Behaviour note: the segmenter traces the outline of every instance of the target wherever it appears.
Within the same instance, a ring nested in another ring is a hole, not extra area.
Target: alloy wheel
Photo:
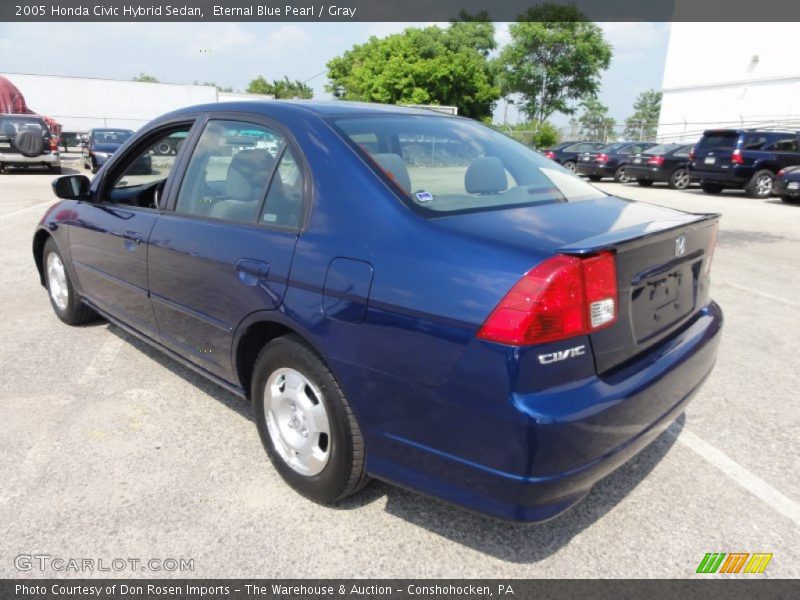
[[[277,453],[288,466],[301,475],[312,476],[319,474],[325,467],[330,457],[330,423],[322,395],[316,385],[300,372],[291,368],[280,368],[272,373],[266,383],[264,397],[264,410],[268,432]]]
[[[69,293],[65,269],[59,255],[52,251],[48,256],[47,261],[47,277],[48,289],[51,297],[56,306],[62,311],[66,310],[69,299]]]

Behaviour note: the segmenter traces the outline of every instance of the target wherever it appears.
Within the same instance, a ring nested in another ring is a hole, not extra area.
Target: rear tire
[[[576,165],[574,161],[565,161],[562,166],[571,172],[574,173],[576,172]]]
[[[755,173],[746,186],[745,191],[747,195],[752,198],[763,199],[770,197],[772,190],[774,179],[774,174],[768,170],[764,169]]]
[[[272,464],[284,480],[301,495],[321,504],[335,503],[359,491],[369,482],[365,469],[365,446],[359,427],[343,392],[334,376],[317,353],[296,335],[288,335],[269,342],[256,359],[251,384],[251,392],[259,434]]]
[[[625,167],[624,165],[617,168],[614,174],[614,181],[618,183],[627,183],[631,181],[631,179],[626,173]]]
[[[700,185],[704,193],[714,195],[720,194],[723,190],[723,186],[716,184],[704,184],[706,183]]]
[[[43,249],[42,262],[48,294],[54,311],[60,320],[69,325],[76,326],[98,319],[98,315],[94,310],[82,302],[75,290],[63,259],[53,239],[49,238],[46,242]]]
[[[648,187],[653,185],[653,181],[651,180],[644,180],[640,179],[638,180],[637,181],[638,185],[644,187]]]
[[[674,171],[671,176],[668,185],[672,189],[683,190],[688,188],[691,182],[689,172],[684,168],[679,168]]]
[[[601,181],[602,177],[597,175],[588,175],[588,178],[590,181],[597,182]]]

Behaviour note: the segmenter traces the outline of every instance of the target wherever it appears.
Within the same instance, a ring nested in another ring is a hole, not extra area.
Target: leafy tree
[[[576,107],[573,102],[595,97],[599,88],[601,72],[610,66],[612,48],[597,25],[591,22],[573,5],[557,5],[548,3],[531,7],[509,26],[511,41],[502,51],[499,58],[504,94],[516,93],[521,96],[521,108],[532,120],[542,123],[554,113],[574,114]]]
[[[560,139],[560,132],[555,126],[548,122],[538,123],[531,121],[503,127],[499,129],[509,135],[516,140],[538,149],[547,148],[556,144]]]
[[[286,76],[282,79],[278,79],[271,82],[267,80],[262,76],[258,76],[249,83],[247,90],[248,93],[265,94],[274,95],[276,99],[301,98],[309,98],[313,97],[313,89],[302,82],[298,80],[292,81]]]
[[[661,106],[662,93],[652,89],[640,93],[633,105],[634,112],[625,122],[626,126],[624,132],[624,137],[630,139],[643,140],[652,139],[656,136],[657,124],[659,119]]]
[[[194,83],[195,85],[212,86],[216,88],[220,92],[232,92],[234,91],[233,87],[224,87],[217,84],[213,82],[203,82],[201,83],[195,80]]]
[[[249,82],[247,93],[274,95],[275,99],[287,99],[296,98],[309,99],[313,97],[313,89],[302,82],[298,80],[292,81],[286,76],[281,80],[267,81],[263,76],[259,76]]]
[[[132,81],[139,82],[159,83],[159,81],[156,77],[146,74],[140,72],[138,75],[132,78]]]
[[[582,112],[578,118],[578,122],[581,128],[581,136],[591,140],[606,141],[614,137],[614,128],[616,124],[615,120],[608,115],[608,107],[599,102],[596,98],[588,98],[582,104]]]
[[[344,99],[395,104],[428,104],[457,106],[460,115],[480,119],[491,116],[495,102],[499,99],[500,91],[488,55],[495,46],[493,25],[486,21],[470,22],[456,21],[446,30],[433,25],[424,29],[409,28],[400,33],[381,38],[371,37],[366,43],[358,45],[327,63],[329,84],[325,88],[336,97]],[[471,18],[463,12],[461,18]]]

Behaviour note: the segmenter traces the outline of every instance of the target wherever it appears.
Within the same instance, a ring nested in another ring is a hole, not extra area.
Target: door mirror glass
[[[90,180],[84,175],[67,175],[55,179],[52,183],[54,194],[59,198],[63,199],[84,200],[89,197]]]

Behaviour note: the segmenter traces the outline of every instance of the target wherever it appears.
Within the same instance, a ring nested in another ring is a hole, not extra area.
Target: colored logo
[[[750,574],[763,573],[774,555],[770,553],[706,553],[696,570],[697,573],[702,573],[706,574],[711,573],[730,574],[745,573]]]

